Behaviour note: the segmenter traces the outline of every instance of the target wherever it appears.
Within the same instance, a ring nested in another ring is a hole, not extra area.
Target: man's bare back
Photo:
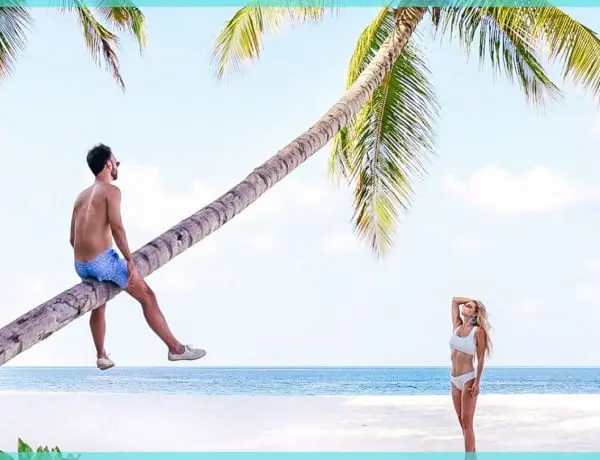
[[[112,184],[96,183],[81,192],[75,202],[73,212],[73,246],[75,259],[84,262],[90,261],[113,245],[113,238],[108,217],[109,201],[114,199],[116,187]]]

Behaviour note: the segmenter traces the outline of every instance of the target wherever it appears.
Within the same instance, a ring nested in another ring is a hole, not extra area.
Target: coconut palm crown
[[[480,61],[519,86],[528,102],[541,109],[562,96],[562,90],[550,78],[541,62],[542,57],[561,66],[563,79],[584,88],[596,99],[600,94],[600,41],[594,32],[571,17],[560,9],[539,0],[539,7],[508,7],[468,6],[464,0],[451,8],[423,8],[423,17],[409,16],[420,24],[385,78],[349,125],[339,131],[333,140],[329,163],[331,177],[344,181],[352,189],[354,202],[353,227],[360,240],[367,243],[377,257],[385,256],[391,246],[401,216],[412,205],[414,180],[422,178],[435,153],[435,125],[438,115],[438,105],[419,37],[423,30],[430,29],[439,39],[457,41],[469,56],[475,52]],[[344,9],[328,5],[321,0],[295,0],[288,6],[268,6],[256,0],[237,11],[226,23],[216,40],[212,56],[215,75],[219,79],[239,69],[240,64],[260,58],[264,37],[284,27],[319,21]],[[392,1],[388,7],[382,8],[358,38],[347,72],[347,88],[351,86],[375,55],[381,45],[398,27],[407,8],[402,2]]]

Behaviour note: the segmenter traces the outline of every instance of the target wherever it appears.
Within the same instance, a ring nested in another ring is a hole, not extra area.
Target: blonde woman
[[[465,452],[476,452],[473,422],[477,398],[486,357],[491,351],[492,346],[487,311],[482,302],[472,299],[455,296],[452,300],[452,313],[453,333],[450,340],[451,356],[451,383],[453,403],[463,432]]]

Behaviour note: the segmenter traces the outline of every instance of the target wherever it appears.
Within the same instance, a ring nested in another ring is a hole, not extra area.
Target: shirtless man
[[[128,244],[120,213],[121,190],[110,183],[118,178],[118,163],[109,147],[101,144],[91,149],[87,155],[87,163],[95,177],[94,184],[80,193],[75,202],[71,221],[70,242],[74,250],[74,264],[76,272],[83,280],[91,278],[100,281],[109,281],[124,289],[141,304],[146,321],[150,327],[168,347],[168,360],[172,361],[201,359],[207,353],[203,350],[193,348],[178,341],[172,333],[158,305],[155,294],[136,270]],[[105,321],[106,304],[91,311],[90,327],[97,354],[97,367],[101,370],[109,369],[115,365],[106,352],[104,346],[106,326]],[[112,247],[113,237],[124,258],[120,258],[118,254]]]

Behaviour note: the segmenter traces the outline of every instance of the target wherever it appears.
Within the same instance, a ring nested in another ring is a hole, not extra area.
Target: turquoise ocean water
[[[212,395],[266,395],[273,396],[328,395],[424,395],[449,394],[448,368],[408,368],[404,367],[372,368],[206,368],[199,367],[117,368],[104,372],[91,368],[29,368],[1,367],[0,372],[0,392],[69,392]],[[486,368],[482,384],[482,393],[493,394],[600,394],[600,368]]]

